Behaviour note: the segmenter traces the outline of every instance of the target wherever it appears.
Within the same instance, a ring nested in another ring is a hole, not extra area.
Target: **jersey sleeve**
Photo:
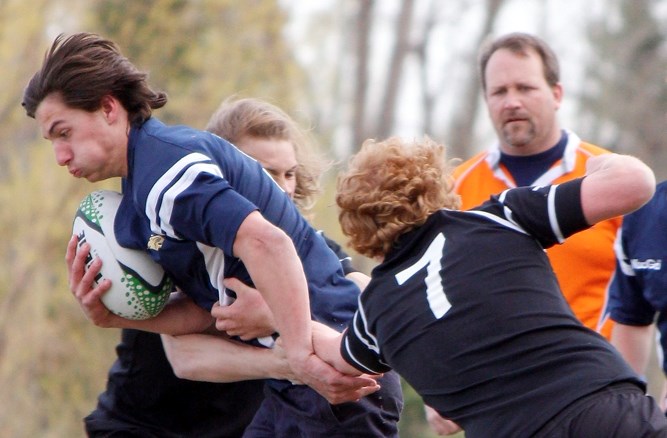
[[[581,201],[581,184],[584,179],[580,178],[560,184],[540,187],[520,187],[507,190],[498,195],[492,197],[490,201],[482,205],[491,208],[492,212],[537,239],[544,248],[561,243],[568,237],[575,233],[590,227],[584,216]]]
[[[368,330],[365,323],[366,319],[363,312],[362,304],[360,303],[359,308],[355,314],[350,325],[343,335],[343,339],[341,345],[341,354],[345,361],[362,372],[372,374],[378,374],[390,371],[392,369],[382,360],[376,338]]]
[[[186,239],[200,242],[220,248],[227,254],[231,255],[236,232],[247,216],[258,208],[254,204],[234,190],[223,176],[220,168],[209,159],[199,154],[190,154],[175,163],[152,187],[146,201],[146,213],[150,220],[153,233],[166,235],[178,239]]]
[[[654,308],[644,297],[641,286],[625,250],[627,238],[632,238],[624,227],[625,222],[617,236],[614,246],[616,257],[616,268],[610,284],[608,293],[609,297],[608,306],[610,318],[618,323],[635,326],[646,326],[652,324],[655,314]]]

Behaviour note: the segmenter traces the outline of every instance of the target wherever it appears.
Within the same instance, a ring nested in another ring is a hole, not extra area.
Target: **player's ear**
[[[559,109],[561,105],[564,91],[563,90],[562,84],[560,82],[558,83],[552,87],[552,92],[554,97],[554,101],[556,106],[556,109]]]
[[[105,95],[107,96],[102,97],[100,107],[103,114],[109,124],[114,123],[118,119],[120,112],[121,104],[117,99],[110,95]]]

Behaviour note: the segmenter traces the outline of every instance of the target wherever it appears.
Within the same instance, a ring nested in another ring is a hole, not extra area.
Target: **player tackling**
[[[645,395],[645,385],[604,338],[581,324],[574,316],[561,293],[544,250],[599,221],[635,210],[651,198],[656,183],[651,169],[634,157],[611,154],[589,159],[586,177],[557,185],[509,189],[470,211],[458,211],[459,197],[453,193],[443,147],[428,140],[412,144],[393,138],[381,142],[367,141],[339,179],[337,197],[341,226],[352,247],[362,254],[381,260],[361,298],[359,308],[349,328],[342,335],[321,327],[314,330],[316,353],[344,373],[381,373],[394,368],[431,406],[465,430],[466,438],[521,436],[618,437],[667,436],[667,421],[652,398]]]

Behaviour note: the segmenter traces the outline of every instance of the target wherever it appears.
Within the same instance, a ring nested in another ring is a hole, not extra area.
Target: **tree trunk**
[[[460,100],[460,105],[457,110],[449,129],[447,137],[451,157],[455,157],[466,158],[472,155],[473,149],[476,142],[474,136],[474,125],[479,109],[479,99],[481,90],[479,74],[482,74],[477,69],[477,57],[475,56],[466,64],[470,65],[470,74],[466,75],[468,79],[463,86],[462,96]],[[487,0],[487,14],[481,32],[478,37],[476,46],[478,50],[492,30],[499,12],[505,0]]]
[[[352,147],[356,151],[367,136],[366,117],[368,76],[369,42],[372,24],[372,16],[374,0],[359,0],[359,10],[357,22],[355,83],[353,116],[352,123]]]
[[[409,42],[414,6],[414,0],[403,0],[396,27],[396,39],[394,49],[392,54],[384,93],[380,111],[379,123],[375,131],[378,138],[384,138],[391,135],[394,126],[397,98],[403,74],[403,66],[405,57],[409,50],[410,46]]]

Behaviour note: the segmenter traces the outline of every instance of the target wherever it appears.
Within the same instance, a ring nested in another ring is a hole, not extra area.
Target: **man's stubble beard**
[[[531,143],[536,137],[536,131],[535,126],[531,121],[521,122],[522,123],[528,123],[529,125],[528,129],[513,129],[507,125],[502,128],[502,133],[503,141],[509,146],[513,148],[521,148]]]

